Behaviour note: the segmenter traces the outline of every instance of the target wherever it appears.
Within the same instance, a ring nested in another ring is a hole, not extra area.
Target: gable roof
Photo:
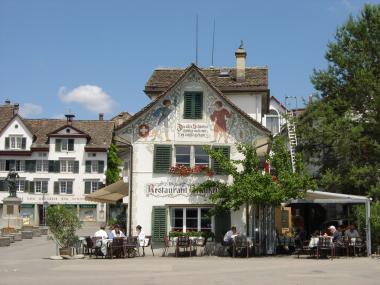
[[[223,92],[229,91],[250,90],[255,90],[259,91],[268,90],[268,67],[249,67],[245,69],[245,79],[240,81],[236,80],[236,68],[198,68],[211,84]],[[145,86],[144,90],[146,93],[157,92],[162,92],[168,88],[182,76],[188,69],[172,68],[168,68],[166,69],[155,69]],[[220,76],[222,72],[226,72],[227,76]]]
[[[278,104],[286,111],[288,111],[288,110],[276,97],[272,96],[269,98],[274,101]]]
[[[210,82],[199,68],[195,64],[191,64],[181,75],[176,81],[171,84],[168,88],[143,108],[128,119],[122,124],[115,129],[118,130],[122,128],[144,113],[151,109],[155,104],[158,101],[174,88],[176,84],[182,80],[192,69],[199,73],[203,80],[221,97],[235,110],[248,120],[251,123],[256,127],[269,135],[271,134],[271,131],[266,128],[261,124],[251,117],[246,113],[229,100],[221,91]]]
[[[0,134],[3,130],[9,123],[13,118],[15,116],[14,111],[14,106],[12,105],[0,105]]]
[[[112,140],[112,136],[114,127],[114,122],[110,121],[92,120],[74,120],[69,126],[84,133],[89,135],[90,137],[86,147],[95,148],[109,148],[111,144]],[[36,137],[36,139],[32,145],[33,148],[48,147],[48,138],[49,134],[53,133],[58,130],[68,126],[67,124],[67,120],[63,119],[27,119],[23,121],[31,130]]]
[[[66,128],[69,128],[74,130],[79,134],[74,134],[77,135],[83,135],[89,138],[90,138],[90,135],[87,133],[75,127],[70,123],[71,124],[66,123],[66,124],[51,132],[46,135],[48,136],[52,136],[56,135],[62,130]],[[68,134],[66,135],[70,135],[72,134]]]

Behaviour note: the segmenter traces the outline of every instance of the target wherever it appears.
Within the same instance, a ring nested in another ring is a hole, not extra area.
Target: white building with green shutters
[[[18,113],[18,105],[7,103],[0,106],[0,215],[3,214],[2,199],[8,196],[8,188],[4,180],[10,170],[14,169],[20,177],[17,181],[17,196],[22,199],[20,214],[24,224],[40,225],[44,223],[43,216],[43,203],[50,205],[62,204],[76,211],[81,221],[85,223],[104,223],[106,219],[106,206],[103,204],[86,201],[83,196],[97,190],[105,183],[105,174],[107,163],[107,152],[111,144],[114,125],[112,121],[105,121],[101,115],[98,120],[76,120],[69,116],[67,120],[53,119],[24,119]]]

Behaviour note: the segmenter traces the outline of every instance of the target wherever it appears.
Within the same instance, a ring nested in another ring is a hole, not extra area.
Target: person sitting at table
[[[124,233],[120,230],[120,227],[117,223],[114,227],[114,228],[111,232],[109,236],[110,239],[112,239],[116,237],[125,237]]]
[[[145,234],[142,230],[142,228],[139,224],[136,228],[137,236],[138,241],[140,246],[144,246],[145,244]]]
[[[237,230],[235,226],[232,226],[230,230],[226,232],[226,234],[224,236],[223,240],[226,245],[232,245],[234,237],[237,235],[238,235]]]
[[[341,242],[342,237],[342,233],[338,231],[335,227],[336,226],[331,225],[328,229],[330,233],[330,235],[326,235],[332,237],[332,241],[335,243],[337,243]]]
[[[351,224],[353,225],[348,226],[348,227],[344,234],[345,236],[346,237],[350,239],[353,238],[358,238],[360,237],[358,232],[355,227],[355,225]]]
[[[95,232],[94,237],[99,237],[103,239],[107,239],[108,237],[108,235],[106,231],[105,230],[106,226],[105,228],[105,225],[101,225],[99,230]]]

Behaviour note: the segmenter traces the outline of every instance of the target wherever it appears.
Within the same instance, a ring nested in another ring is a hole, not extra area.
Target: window
[[[36,172],[48,172],[48,160],[37,160],[36,163]]]
[[[171,231],[181,231],[185,232],[196,231],[212,231],[212,218],[208,215],[210,210],[209,208],[171,208]]]
[[[64,151],[74,151],[74,139],[56,139],[55,142],[55,148],[57,152]]]
[[[25,180],[16,180],[16,188],[17,192],[24,192],[25,188]]]
[[[72,194],[73,192],[73,181],[59,181],[59,194]]]
[[[266,126],[270,131],[271,129],[272,134],[276,134],[279,133],[280,124],[279,120],[279,116],[278,112],[272,109],[268,112],[270,113],[266,115]]]
[[[6,160],[6,169],[4,170],[9,171],[13,170],[18,171],[25,171],[25,160]]]
[[[184,95],[184,111],[183,118],[186,119],[202,119],[203,111],[203,96],[202,92],[185,92]]]
[[[89,194],[95,192],[102,187],[103,187],[103,184],[97,180],[87,180],[89,181],[85,181],[85,194]]]
[[[176,156],[176,164],[181,165],[190,166],[190,153],[191,147],[189,146],[175,146]]]
[[[11,149],[15,150],[26,149],[26,138],[25,138],[21,135],[10,135],[10,136],[5,138],[5,149]]]
[[[154,173],[168,173],[169,169],[171,166],[172,150],[170,145],[155,145],[154,148],[153,170]]]
[[[209,166],[209,156],[205,150],[204,150],[202,146],[194,146],[195,166],[196,165],[200,165]]]
[[[71,159],[64,159],[60,160],[60,172],[63,173],[74,173],[74,163],[75,161]]]
[[[0,160],[0,171],[6,171],[6,161],[4,160]]]
[[[104,171],[104,161],[100,160],[89,160],[85,161],[85,172],[88,173],[103,173]]]
[[[37,181],[34,181],[34,187],[35,193],[47,193],[48,191],[48,181],[46,180],[41,180]]]

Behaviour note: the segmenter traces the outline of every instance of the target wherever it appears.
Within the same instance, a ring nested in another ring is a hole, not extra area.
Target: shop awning
[[[128,196],[129,191],[128,187],[128,183],[124,183],[124,182],[125,181],[121,180],[119,181],[102,188],[95,192],[87,195],[85,195],[85,200],[104,203],[115,203],[119,200],[126,196]]]
[[[302,199],[293,199],[288,202],[288,204],[306,203],[329,204],[364,204],[366,209],[366,231],[367,251],[368,257],[371,253],[371,238],[370,215],[370,207],[371,199],[367,197],[363,196],[352,195],[346,194],[333,193],[321,191],[316,191],[308,190],[304,198]]]

